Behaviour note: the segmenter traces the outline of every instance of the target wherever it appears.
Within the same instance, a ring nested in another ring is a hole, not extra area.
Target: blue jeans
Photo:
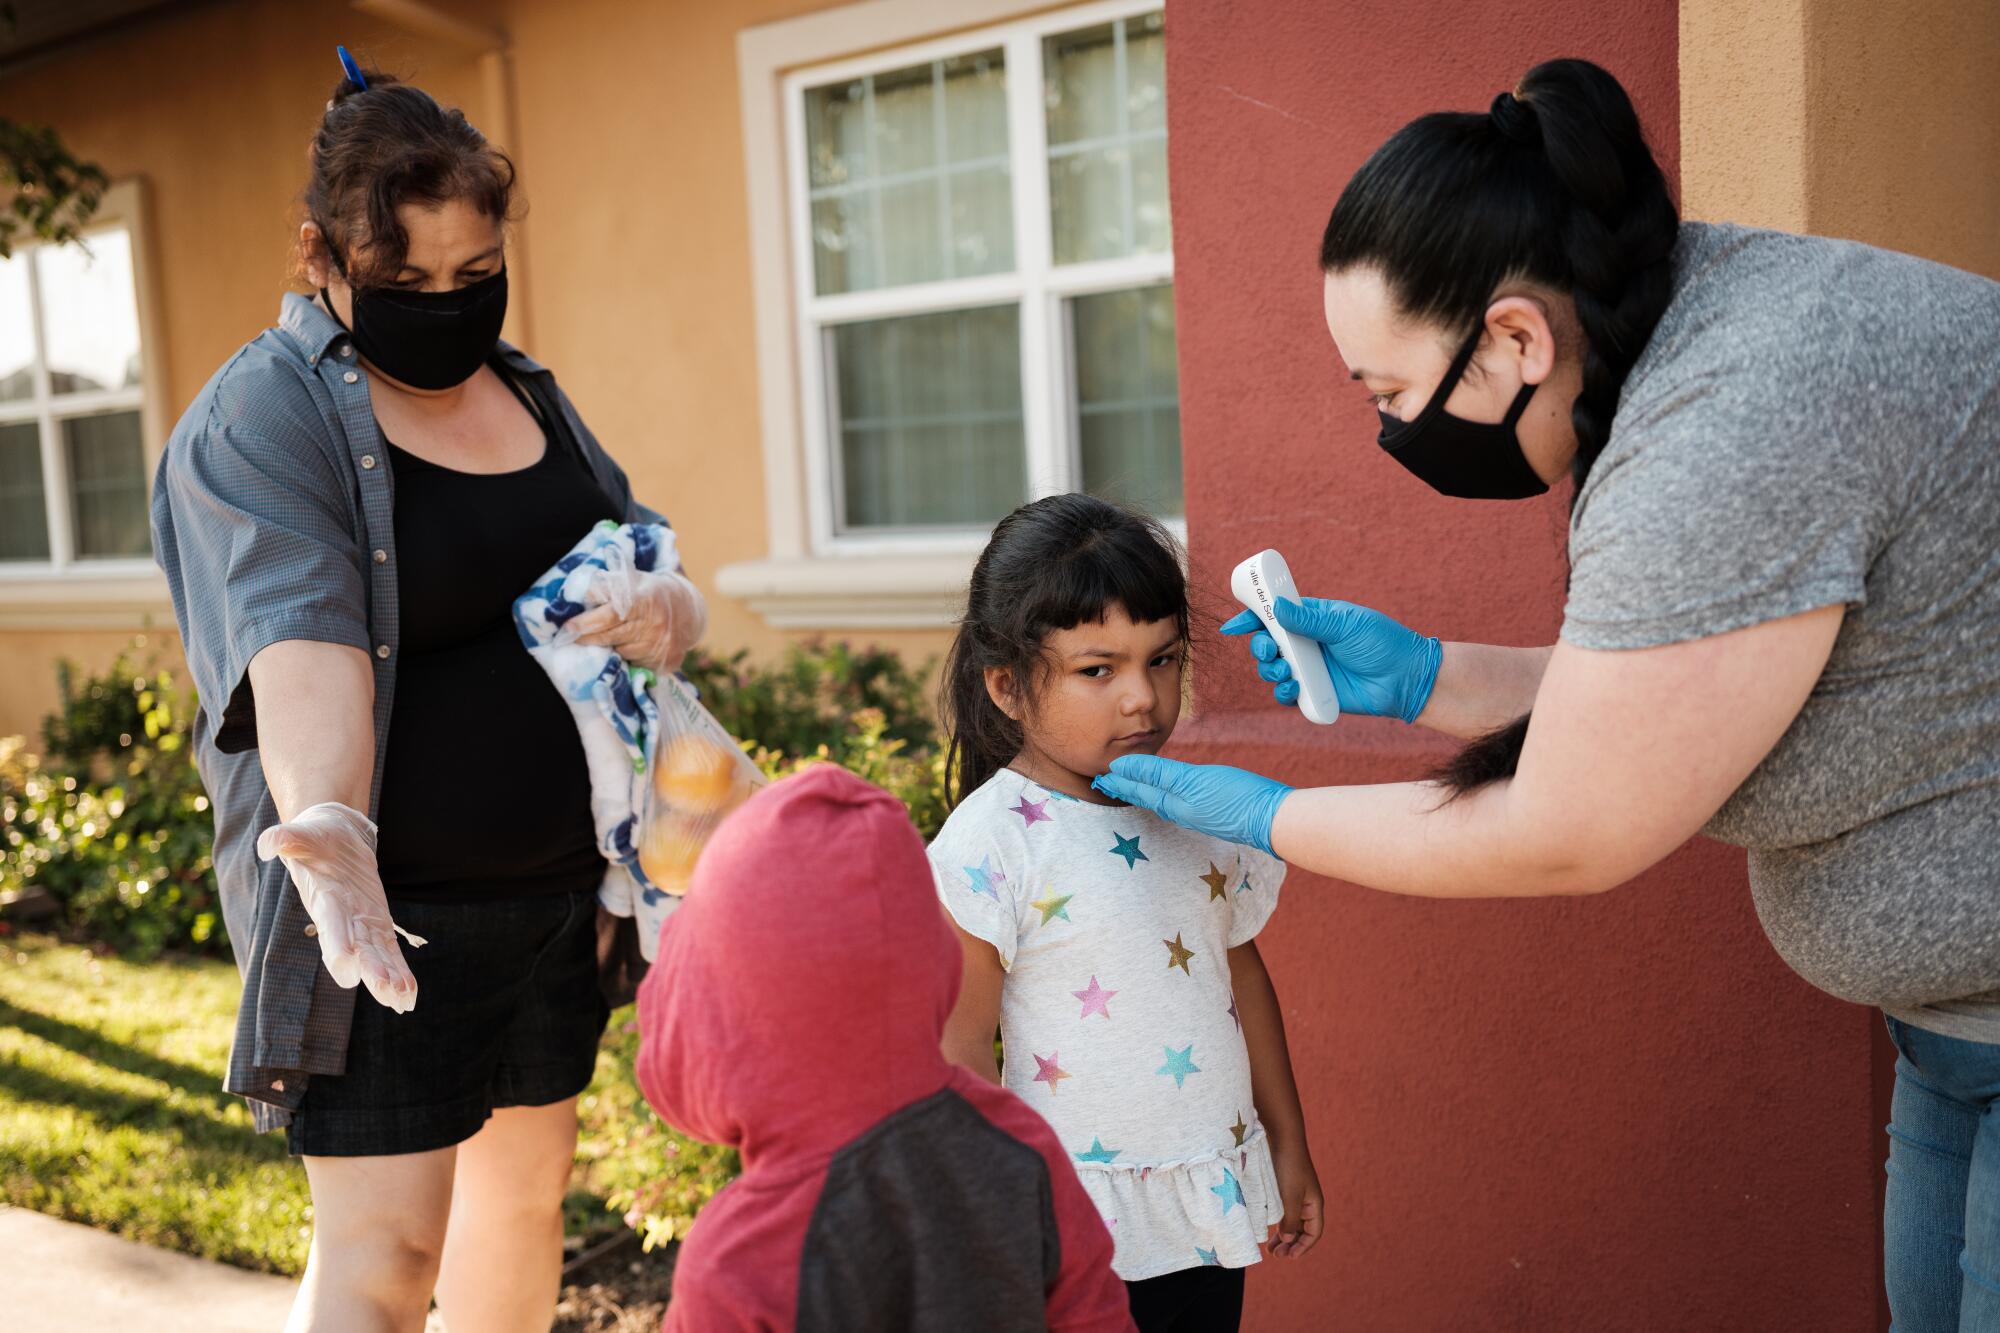
[[[1887,1027],[1899,1053],[1893,1099],[1885,1208],[1885,1279],[1895,1333],[1980,1333],[2000,1329],[2000,1114],[2000,1045],[1966,1041],[1915,1028],[1890,1017]]]

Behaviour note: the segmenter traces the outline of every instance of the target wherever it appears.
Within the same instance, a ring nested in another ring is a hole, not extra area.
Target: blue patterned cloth
[[[515,622],[523,644],[562,693],[576,719],[592,782],[591,804],[599,849],[609,865],[598,899],[614,915],[637,918],[642,954],[650,962],[661,925],[680,900],[651,885],[639,864],[638,845],[651,757],[659,730],[659,710],[654,691],[660,686],[652,670],[626,663],[611,647],[578,645],[564,632],[571,621],[593,606],[617,600],[634,574],[679,569],[675,536],[664,524],[605,522],[597,525],[514,605]],[[666,688],[685,689],[676,679]]]

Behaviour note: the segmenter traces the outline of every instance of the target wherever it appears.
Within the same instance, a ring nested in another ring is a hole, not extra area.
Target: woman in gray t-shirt
[[[1471,741],[1437,783],[1298,790],[1242,770],[1133,756],[1098,781],[1107,793],[1336,878],[1406,895],[1485,897],[1599,893],[1626,882],[1699,832],[1748,847],[1755,904],[1774,946],[1803,977],[1837,996],[1883,1007],[1900,1050],[1885,1223],[1889,1296],[1900,1329],[2000,1328],[2000,1229],[1968,1216],[1967,1203],[1999,1188],[2000,1018],[2000,323],[2000,284],[1860,244],[1682,222],[1622,87],[1594,64],[1558,60],[1538,67],[1486,114],[1427,115],[1398,132],[1355,174],[1332,213],[1322,245],[1327,323],[1343,362],[1376,398],[1388,453],[1443,494],[1500,500],[1540,494],[1567,471],[1576,479],[1569,600],[1559,644],[1537,649],[1441,644],[1362,606],[1310,598],[1278,605],[1281,625],[1317,642],[1344,711],[1414,722]],[[1256,632],[1250,647],[1282,703],[1300,689],[1269,635]],[[1248,612],[1223,630],[1257,630]]]

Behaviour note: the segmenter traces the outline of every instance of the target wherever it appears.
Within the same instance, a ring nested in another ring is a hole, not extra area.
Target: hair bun
[[[1513,92],[1504,91],[1496,96],[1489,111],[1490,118],[1500,133],[1509,139],[1528,146],[1539,147],[1543,144],[1540,121],[1531,103],[1517,97]]]

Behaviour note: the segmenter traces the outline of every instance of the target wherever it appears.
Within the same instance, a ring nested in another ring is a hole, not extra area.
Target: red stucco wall
[[[1741,853],[1700,842],[1624,890],[1594,899],[1451,904],[1399,900],[1296,874],[1264,947],[1282,996],[1331,1217],[1324,1244],[1304,1262],[1262,1264],[1250,1278],[1250,1329],[1868,1329],[1877,1323],[1879,1130],[1871,1056],[1876,1015],[1813,992],[1770,951],[1753,916]],[[1170,144],[1187,491],[1195,581],[1224,600],[1229,565],[1268,543],[1285,551],[1305,591],[1368,602],[1447,638],[1547,643],[1561,622],[1565,496],[1507,506],[1437,499],[1375,449],[1373,415],[1342,371],[1321,319],[1315,245],[1338,188],[1377,144],[1413,115],[1440,108],[1481,108],[1537,59],[1565,53],[1593,57],[1624,78],[1670,172],[1679,148],[1675,4],[1661,0],[1580,6],[1551,1],[1176,0],[1169,15]],[[1303,783],[1394,780],[1415,775],[1443,748],[1398,724],[1348,718],[1328,733],[1267,705],[1232,649],[1216,649],[1198,675],[1199,718],[1179,738],[1178,754],[1238,762]]]

